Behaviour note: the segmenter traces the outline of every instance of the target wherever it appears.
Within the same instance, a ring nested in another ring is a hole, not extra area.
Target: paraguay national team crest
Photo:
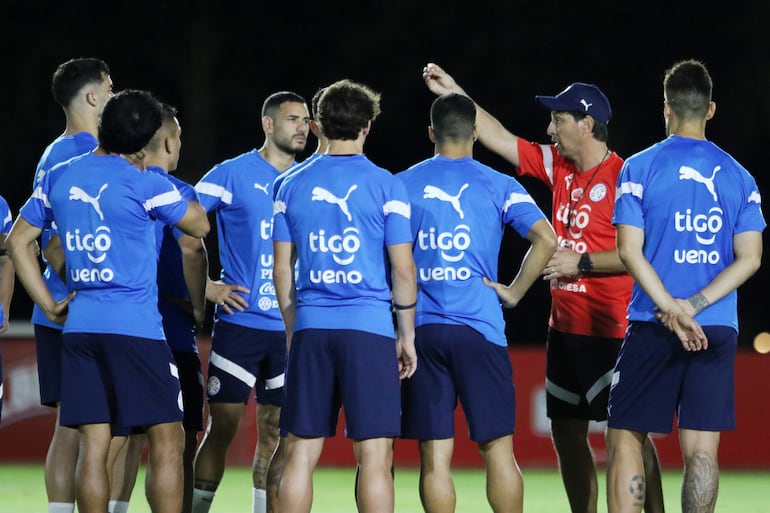
[[[208,380],[207,389],[208,394],[212,396],[218,394],[221,389],[221,382],[217,376],[210,376]]]
[[[607,192],[607,188],[605,184],[601,183],[594,185],[591,189],[589,193],[589,197],[591,201],[596,202],[600,201],[605,198]]]

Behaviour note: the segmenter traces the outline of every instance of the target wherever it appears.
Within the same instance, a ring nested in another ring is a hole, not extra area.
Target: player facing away
[[[683,513],[713,512],[716,504],[719,476],[717,455],[721,431],[735,429],[734,364],[737,340],[737,288],[759,268],[762,254],[762,232],[766,226],[761,210],[761,197],[754,179],[734,158],[706,139],[705,126],[715,113],[711,77],[702,62],[690,60],[677,63],[664,76],[664,116],[667,138],[628,159],[620,172],[614,219],[620,256],[636,282],[629,308],[630,324],[613,377],[609,401],[607,494],[609,513],[640,512],[645,488],[641,449],[642,441],[648,432],[670,433],[676,411],[684,471],[681,497]]]
[[[44,150],[37,166],[33,186],[37,187],[47,171],[54,166],[71,158],[93,150],[97,147],[97,129],[99,114],[112,93],[112,82],[109,68],[102,60],[94,58],[77,58],[62,63],[53,74],[51,87],[54,99],[62,107],[66,122],[65,131]],[[60,383],[61,377],[62,325],[50,321],[36,304],[33,309],[32,320],[35,334],[41,404],[57,408],[57,421],[47,453],[44,473],[49,513],[73,513],[75,505],[75,472],[78,450],[79,438],[77,430],[59,424]],[[61,300],[66,297],[69,291],[54,269],[47,262],[43,277],[54,298]],[[53,230],[45,229],[41,238],[41,249],[45,252],[52,237],[55,247],[60,243]]]
[[[295,93],[284,91],[270,95],[262,106],[262,127],[266,138],[263,146],[217,165],[195,185],[202,203],[208,212],[215,211],[223,287],[233,287],[219,300],[216,308],[207,386],[209,410],[209,425],[196,457],[193,511],[200,513],[207,512],[224,473],[227,450],[234,437],[251,390],[256,389],[258,441],[253,463],[253,513],[264,513],[266,506],[266,476],[269,462],[278,442],[280,409],[283,401],[284,372],[286,345],[284,330],[272,282],[272,184],[278,175],[290,167],[306,145],[309,115],[305,100]]]
[[[426,512],[455,512],[456,497],[450,469],[453,450],[454,414],[458,398],[465,412],[472,440],[477,443],[487,471],[487,497],[494,513],[523,511],[523,482],[513,453],[512,438],[515,422],[515,396],[500,300],[514,308],[537,279],[556,248],[556,236],[546,217],[519,182],[472,159],[475,138],[475,104],[467,97],[453,92],[436,99],[431,108],[430,138],[435,144],[435,156],[397,175],[407,187],[412,213],[413,250],[419,285],[415,344],[420,365],[412,378],[404,381],[402,395],[402,437],[419,440],[420,459],[420,498]],[[513,282],[506,287],[497,283],[498,257],[504,226],[509,225],[532,243]]]
[[[174,226],[157,221],[155,225],[158,256],[158,306],[162,319],[164,332],[178,370],[184,408],[183,424],[185,435],[183,462],[184,480],[182,513],[190,513],[192,500],[194,459],[198,443],[197,434],[203,430],[203,392],[201,368],[195,336],[198,327],[203,325],[205,312],[205,291],[208,268],[207,252],[201,239],[188,235]],[[147,171],[166,177],[186,200],[198,202],[198,196],[192,186],[170,174],[177,169],[181,148],[181,129],[174,107],[162,104],[162,124],[144,150],[144,163]],[[111,486],[110,513],[126,513],[146,440],[145,435],[131,435],[114,465]]]
[[[414,347],[415,269],[412,256],[408,197],[402,183],[385,170],[374,165],[363,154],[364,142],[379,111],[379,95],[363,85],[345,79],[328,86],[319,99],[318,118],[323,132],[330,142],[327,153],[319,157],[281,186],[274,205],[274,279],[289,346],[285,405],[281,417],[281,428],[288,433],[285,451],[287,461],[279,487],[280,512],[309,512],[312,504],[312,475],[323,448],[324,437],[334,436],[340,407],[345,407],[346,436],[352,439],[354,453],[360,467],[357,500],[359,512],[393,512],[392,441],[400,432],[400,379],[413,375],[417,365]],[[397,327],[394,340],[391,304],[396,311]],[[300,266],[295,281],[295,261]]]
[[[61,317],[65,307],[69,307],[63,331],[61,424],[78,428],[81,437],[76,476],[77,510],[83,513],[106,512],[109,498],[108,453],[110,442],[117,430],[148,433],[151,474],[146,493],[153,511],[175,513],[181,511],[183,431],[181,425],[183,410],[177,369],[165,340],[157,303],[155,236],[155,219],[175,225],[194,237],[206,235],[210,226],[201,206],[183,199],[175,187],[163,176],[143,172],[143,150],[161,124],[160,104],[147,92],[128,90],[115,95],[105,105],[99,121],[99,146],[95,151],[73,159],[48,171],[23,208],[8,238],[8,247],[19,277],[31,297],[52,321]],[[43,229],[55,222],[65,254],[67,285],[73,292],[57,304],[38,273],[34,242]]]
[[[0,195],[0,334],[4,333],[8,328],[10,305],[13,293],[14,287],[15,274],[13,264],[7,255],[6,244],[5,245],[7,235],[10,231],[12,224],[12,215],[9,207],[4,198]],[[0,420],[2,416],[3,392],[2,355],[0,352]]]
[[[309,130],[318,140],[315,152],[304,161],[293,166],[279,175],[274,181],[272,190],[273,200],[284,181],[303,169],[308,164],[327,151],[329,141],[323,134],[317,121],[318,101],[325,88],[320,88],[311,99],[311,113],[312,117],[309,122]],[[266,513],[275,513],[280,511],[278,503],[278,490],[281,477],[286,463],[285,453],[286,439],[286,433],[281,431],[278,444],[270,460],[266,480]]]
[[[550,281],[552,301],[546,344],[546,407],[561,474],[572,513],[596,513],[598,484],[594,459],[588,439],[589,420],[606,420],[610,380],[627,324],[626,309],[631,294],[632,282],[617,254],[614,228],[611,223],[617,176],[624,161],[607,146],[611,106],[605,94],[594,84],[574,83],[556,96],[537,96],[537,101],[551,112],[551,120],[547,128],[552,144],[544,145],[533,143],[516,136],[477,104],[477,129],[481,143],[514,165],[518,174],[531,176],[545,183],[552,190],[552,222],[559,246],[543,272],[543,279]],[[648,485],[645,506],[647,513],[661,513],[664,509],[659,465],[652,441],[648,437],[643,444]],[[452,92],[466,94],[448,73],[435,64],[427,64],[422,73],[428,89],[437,94]]]

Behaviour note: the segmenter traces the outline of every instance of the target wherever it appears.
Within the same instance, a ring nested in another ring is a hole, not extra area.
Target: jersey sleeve
[[[176,185],[183,199],[195,202],[200,203],[199,195],[191,185],[177,180]],[[183,235],[185,235],[185,233],[174,225],[171,225],[171,232],[175,240]]]
[[[44,175],[39,183],[34,189],[32,194],[22,207],[19,214],[29,223],[33,226],[42,229],[52,228],[54,222],[52,209],[48,197],[53,173],[49,172]]]
[[[536,204],[528,192],[514,178],[509,178],[506,192],[502,208],[503,222],[516,230],[519,235],[525,239],[533,224],[542,219],[547,219],[545,215],[542,211]]]
[[[12,225],[13,217],[7,202],[1,195],[0,197],[0,233],[5,234],[9,233]]]
[[[402,180],[395,177],[390,177],[389,182],[389,191],[386,201],[382,207],[385,218],[385,245],[393,245],[412,241],[411,226],[411,209],[406,188]]]
[[[642,204],[644,191],[644,177],[642,171],[638,170],[635,160],[633,158],[626,161],[621,169],[618,177],[614,209],[612,221],[613,225],[623,224],[643,228],[645,227],[644,213]]]
[[[286,216],[287,212],[287,187],[282,187],[277,192],[273,204],[273,219],[272,240],[278,242],[292,242],[292,239]]]
[[[552,190],[554,185],[555,167],[559,164],[561,157],[557,156],[554,145],[545,145],[531,142],[519,137],[517,141],[518,146],[519,164],[517,171],[519,175],[530,176],[535,178],[543,182]]]
[[[744,195],[745,200],[739,213],[736,225],[735,233],[739,233],[749,231],[757,231],[761,232],[765,229],[766,225],[761,207],[761,195],[754,179],[746,172],[746,177],[743,183]]]
[[[188,207],[188,201],[184,199],[177,188],[165,177],[155,174],[146,174],[147,180],[147,190],[145,196],[144,207],[148,214],[153,218],[159,220],[165,224],[173,225],[179,222],[184,216]]]
[[[206,174],[201,179],[195,186],[195,190],[199,195],[201,204],[207,212],[221,208],[222,206],[231,204],[233,200],[233,191],[232,182],[229,178],[229,174],[226,167],[221,165],[217,165]]]

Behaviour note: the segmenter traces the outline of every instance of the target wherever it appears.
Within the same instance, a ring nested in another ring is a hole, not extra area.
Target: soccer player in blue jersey
[[[74,158],[48,171],[23,208],[8,238],[8,247],[20,280],[31,297],[52,321],[61,318],[68,307],[63,333],[61,424],[79,429],[81,437],[76,476],[77,509],[82,513],[104,513],[109,505],[108,452],[114,427],[147,433],[150,446],[150,475],[146,493],[153,512],[177,513],[181,510],[182,492],[183,407],[176,365],[164,339],[161,318],[157,308],[155,219],[172,224],[196,238],[207,234],[209,225],[204,209],[196,203],[185,200],[165,176],[143,172],[143,150],[161,124],[160,104],[146,91],[124,91],[107,101],[99,120],[99,147],[93,152]],[[73,292],[57,303],[39,274],[34,243],[43,228],[55,223],[65,253],[67,285]]]
[[[721,431],[735,429],[733,369],[737,342],[737,288],[759,269],[762,252],[762,232],[766,226],[761,210],[761,198],[755,180],[736,160],[706,138],[705,125],[715,114],[711,77],[703,64],[692,59],[677,63],[665,73],[663,114],[668,138],[627,159],[619,177],[614,219],[620,256],[636,282],[629,308],[629,328],[615,369],[609,402],[607,490],[609,513],[641,512],[645,487],[640,444],[648,432],[670,433],[676,411],[684,469],[681,510],[686,513],[715,511],[719,477],[717,455]]]
[[[379,110],[379,95],[363,85],[345,79],[328,86],[319,99],[318,116],[324,135],[331,141],[327,151],[282,185],[274,204],[274,280],[289,347],[285,404],[281,418],[281,429],[287,432],[287,461],[278,490],[281,512],[309,512],[312,504],[312,474],[322,450],[325,437],[334,436],[340,406],[344,404],[347,436],[353,440],[353,449],[360,468],[357,499],[359,512],[393,512],[392,441],[400,432],[400,378],[410,377],[418,366],[414,346],[415,270],[412,256],[409,206],[405,187],[387,171],[372,164],[363,154],[364,143]],[[395,341],[391,313],[391,298],[397,319]],[[294,263],[299,263],[296,281]]]
[[[109,68],[102,60],[94,58],[77,58],[65,62],[58,67],[52,78],[52,91],[54,98],[64,111],[66,124],[63,134],[55,139],[44,151],[37,166],[33,185],[38,186],[47,171],[57,164],[95,149],[97,145],[97,125],[100,112],[112,93],[112,82]],[[77,459],[79,439],[77,430],[61,425],[58,421],[58,410],[57,420],[45,462],[45,481],[50,513],[70,513],[74,512],[75,490],[75,466]],[[49,320],[36,304],[31,317],[35,332],[41,404],[58,408],[60,400],[61,352],[62,343],[61,336],[62,326]],[[60,300],[67,296],[69,290],[47,261],[43,277],[54,298]],[[59,247],[59,241],[53,230],[45,229],[40,242],[45,253],[51,240],[52,247]]]
[[[8,327],[10,307],[14,286],[15,273],[13,265],[7,255],[5,243],[6,238],[11,228],[12,222],[12,215],[7,203],[4,198],[0,196],[0,334],[6,332]],[[0,352],[0,419],[2,414],[3,391],[2,356]]]
[[[197,447],[197,433],[203,430],[203,393],[201,367],[195,338],[196,326],[203,326],[205,311],[205,292],[208,264],[206,249],[200,238],[191,237],[172,225],[156,222],[156,244],[158,251],[158,303],[165,335],[178,369],[184,409],[185,446],[183,459],[184,477],[182,513],[191,512],[194,458]],[[162,125],[145,148],[144,162],[147,171],[165,176],[179,191],[183,198],[198,203],[198,196],[193,187],[169,174],[177,169],[181,146],[181,130],[174,107],[164,104]],[[131,435],[115,463],[111,486],[110,513],[126,513],[134,485],[146,437],[142,435]]]
[[[487,496],[493,512],[521,512],[523,505],[523,482],[511,447],[515,421],[514,386],[500,302],[514,308],[542,272],[556,248],[556,237],[550,223],[519,182],[474,160],[472,154],[477,134],[475,126],[476,108],[472,100],[460,94],[451,93],[437,98],[431,108],[430,138],[435,144],[436,155],[397,175],[406,185],[412,209],[413,250],[419,285],[415,343],[420,364],[414,376],[403,383],[402,438],[418,439],[421,460],[420,495],[425,512],[455,511],[455,492],[450,470],[453,449],[454,413],[458,398],[465,412],[472,440],[477,443],[487,470]],[[497,283],[498,255],[505,224],[533,243],[512,283],[506,287]]]
[[[274,200],[281,185],[286,179],[303,169],[308,164],[326,152],[330,141],[323,133],[317,119],[318,111],[318,101],[325,88],[320,88],[311,99],[311,118],[309,122],[309,129],[317,139],[317,146],[315,152],[303,162],[292,167],[280,174],[274,181],[272,194]],[[266,480],[266,513],[275,513],[279,511],[278,500],[278,488],[286,461],[285,455],[286,433],[280,433],[279,442],[270,460]]]
[[[284,330],[272,281],[272,185],[278,175],[293,165],[297,155],[304,150],[307,138],[309,115],[305,100],[295,93],[283,91],[271,95],[265,100],[262,110],[262,127],[266,138],[263,146],[216,165],[195,185],[202,203],[208,212],[215,212],[221,267],[221,281],[227,286],[241,285],[240,289],[230,291],[216,307],[207,385],[209,420],[205,437],[196,455],[193,512],[207,512],[224,472],[227,450],[236,432],[251,390],[256,387],[258,441],[253,464],[253,513],[264,513],[266,506],[266,476],[269,462],[278,442],[280,409],[283,399],[284,371],[286,350]]]

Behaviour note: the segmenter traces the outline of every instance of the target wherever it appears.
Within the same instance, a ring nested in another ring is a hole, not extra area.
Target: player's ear
[[[97,106],[97,102],[96,93],[90,90],[86,93],[85,97],[86,101],[90,106],[95,107]]]
[[[164,137],[163,140],[163,146],[166,153],[170,154],[174,151],[173,150],[169,137]]]
[[[712,102],[709,103],[709,106],[706,115],[706,120],[709,120],[713,118],[715,114],[716,108],[716,103],[712,101]]]
[[[272,134],[273,130],[273,119],[269,116],[263,116],[261,120],[262,129],[265,134]]]
[[[432,126],[428,126],[428,135],[431,142],[436,143],[436,140],[435,133]]]

